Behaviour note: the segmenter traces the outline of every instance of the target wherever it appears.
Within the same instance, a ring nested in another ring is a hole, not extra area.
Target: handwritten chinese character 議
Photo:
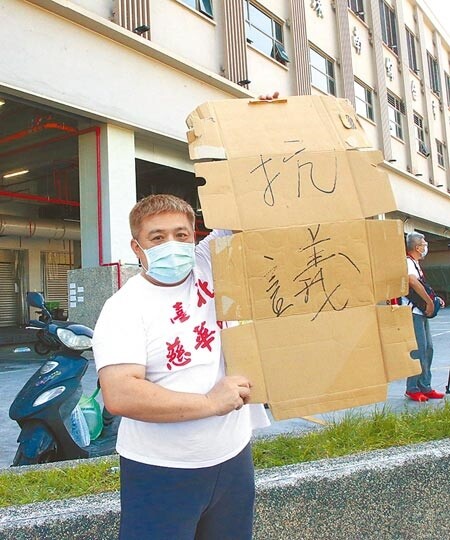
[[[167,367],[170,371],[174,367],[181,367],[186,365],[191,362],[191,353],[185,350],[178,337],[177,336],[173,343],[166,342],[167,348],[167,353],[166,357],[168,360]]]
[[[309,258],[305,268],[293,278],[294,282],[298,282],[303,286],[294,296],[296,297],[303,294],[305,304],[309,301],[313,286],[317,285],[321,291],[325,294],[325,300],[317,312],[311,320],[314,321],[327,304],[335,311],[342,311],[348,306],[349,298],[340,305],[335,304],[332,297],[341,286],[341,284],[337,284],[332,290],[328,289],[326,281],[332,280],[332,272],[325,273],[325,266],[330,270],[329,264],[335,257],[342,257],[346,259],[351,267],[359,273],[361,273],[356,264],[344,253],[340,252],[330,253],[326,251],[327,246],[326,243],[331,241],[331,237],[319,238],[320,228],[319,224],[315,229],[307,228],[311,238],[311,243],[303,247],[300,251],[309,252]]]
[[[194,332],[197,334],[196,341],[195,349],[206,348],[211,352],[211,343],[215,338],[214,333],[215,335],[216,330],[209,330],[205,325],[207,321],[203,321],[202,323],[194,328]]]
[[[286,311],[295,305],[291,303],[289,304],[285,303],[285,299],[281,292],[280,293],[281,286],[279,278],[277,276],[277,272],[278,268],[275,264],[267,273],[266,271],[265,277],[268,278],[268,287],[265,291],[270,294],[271,305],[273,313],[278,317],[282,315]],[[272,257],[265,255],[264,258],[270,260],[274,260]]]

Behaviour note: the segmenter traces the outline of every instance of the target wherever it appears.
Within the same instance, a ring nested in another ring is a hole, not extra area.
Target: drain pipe
[[[101,139],[100,134],[101,132],[99,126],[94,126],[94,127],[79,131],[77,135],[81,135],[93,132],[95,133],[96,141],[96,166],[97,188],[97,216],[98,238],[99,266],[105,267],[108,266],[113,266],[117,268],[117,284],[119,290],[122,286],[121,271],[121,262],[115,262],[105,263],[103,260],[103,247],[102,204],[101,170],[101,154],[100,143]]]
[[[16,141],[29,135],[35,133],[48,129],[53,129],[63,131],[72,135],[76,135],[78,131],[77,129],[72,127],[65,124],[60,123],[51,121],[45,121],[41,118],[35,118],[30,128],[13,133],[4,137],[0,138],[0,145],[10,142]]]

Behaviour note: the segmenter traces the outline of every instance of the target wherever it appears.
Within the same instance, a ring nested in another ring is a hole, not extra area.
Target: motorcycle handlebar
[[[46,327],[48,325],[45,322],[36,320],[30,320],[29,323],[30,324],[26,326],[26,329],[41,329]]]

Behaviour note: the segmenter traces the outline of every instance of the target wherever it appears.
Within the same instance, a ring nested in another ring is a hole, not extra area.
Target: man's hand
[[[242,376],[226,376],[217,382],[215,386],[205,395],[210,402],[213,415],[222,416],[234,410],[238,410],[249,401],[251,384],[248,379]]]
[[[430,297],[428,295],[428,301],[427,299],[426,306],[425,315],[430,316],[433,314],[434,310],[434,304]]]
[[[145,366],[133,364],[119,364],[104,367],[98,371],[105,405],[112,414],[123,416],[146,422],[160,423],[180,422],[199,419],[226,414],[241,407],[248,402],[250,395],[250,389],[251,385],[247,378],[240,376],[223,377],[207,394],[172,391],[145,379]]]
[[[426,308],[424,312],[425,316],[431,316],[434,311],[434,302],[428,294],[422,284],[415,275],[409,273],[408,277],[409,287],[412,287],[417,293],[426,303]]]
[[[270,101],[276,99],[278,99],[279,95],[279,93],[280,92],[276,91],[272,94],[267,94],[258,96],[258,99],[261,100],[266,101]]]
[[[442,309],[445,308],[445,302],[441,297],[437,297],[439,298],[440,305]]]

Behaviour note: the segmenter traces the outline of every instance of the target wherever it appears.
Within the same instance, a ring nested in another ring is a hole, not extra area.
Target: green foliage
[[[4,506],[17,505],[50,500],[56,500],[85,495],[119,490],[118,457],[92,464],[83,462],[72,468],[65,467],[30,471],[23,473],[6,473],[0,475],[0,507]]]
[[[406,410],[400,413],[395,413],[385,408],[377,410],[368,416],[351,412],[345,415],[341,420],[333,422],[321,429],[298,436],[281,436],[273,439],[259,440],[253,443],[253,455],[256,468],[266,468],[341,456],[391,447],[442,439],[450,437],[450,401],[441,407],[435,408],[425,406],[413,412]],[[62,467],[18,473],[6,472],[0,475],[0,507],[67,498],[104,492],[119,490],[118,457],[114,456],[95,463],[82,462],[72,468]]]
[[[351,412],[345,415],[341,420],[331,423],[319,431],[310,432],[300,437],[283,436],[278,438],[255,442],[253,446],[254,463],[256,468],[265,468],[340,456],[358,453],[360,452],[447,438],[450,437],[450,403],[446,402],[443,407],[435,408],[425,407],[413,412],[406,410],[400,413],[395,413],[386,408],[374,412],[368,416]]]

